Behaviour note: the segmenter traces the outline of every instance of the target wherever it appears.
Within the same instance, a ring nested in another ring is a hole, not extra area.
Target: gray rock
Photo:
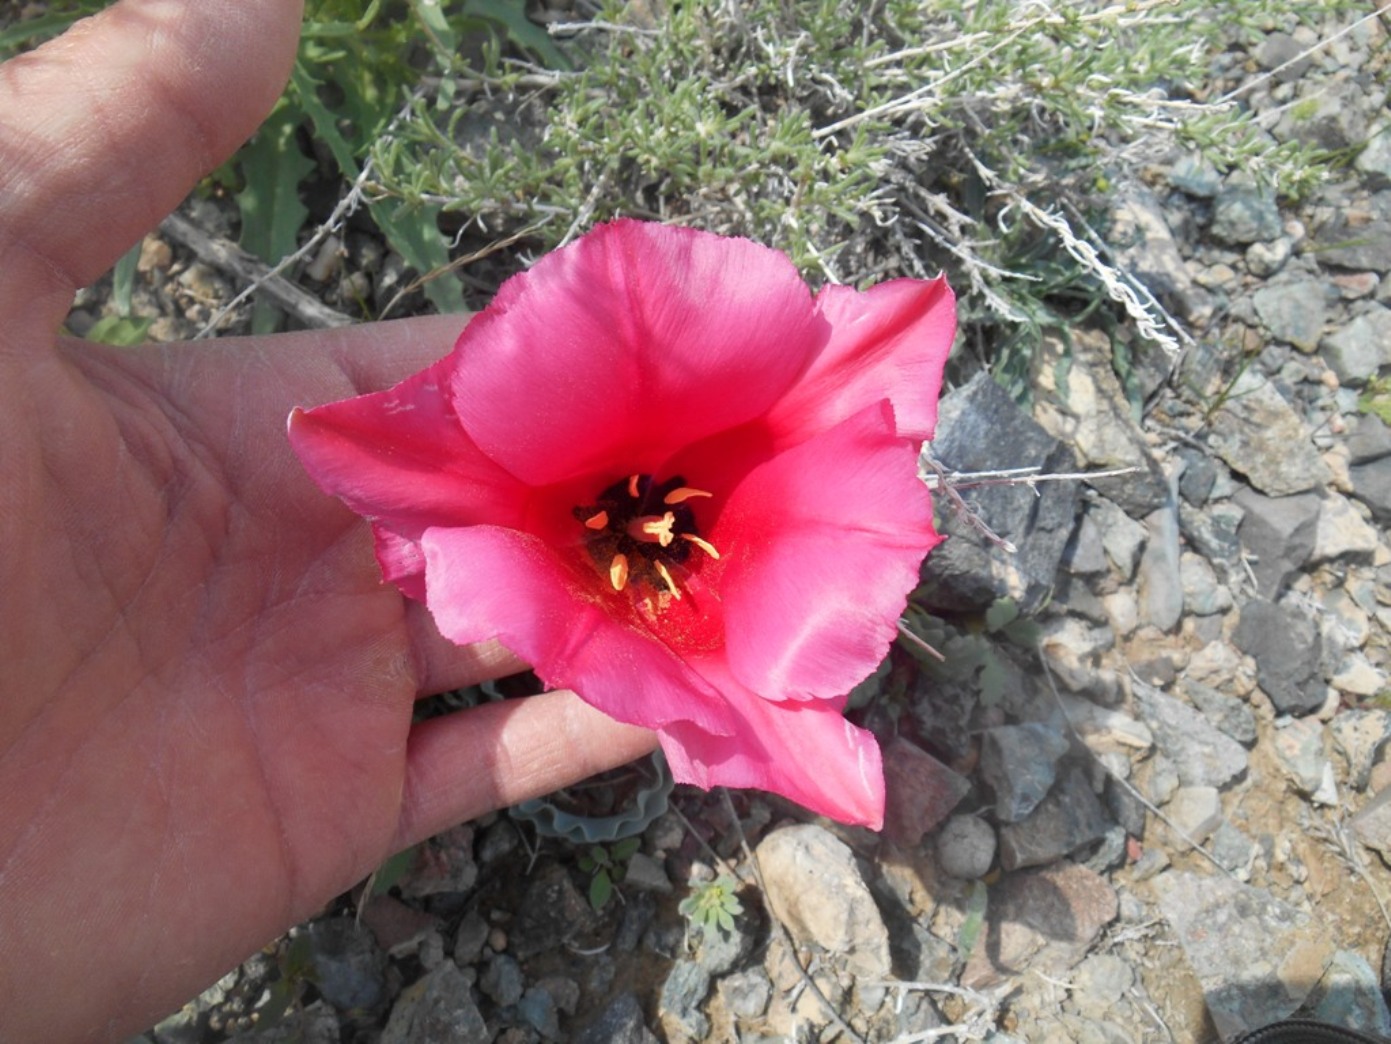
[[[1016,822],[1031,813],[1048,792],[1056,777],[1058,761],[1068,752],[1069,740],[1059,731],[1041,722],[995,727],[983,733],[980,768],[982,777],[995,795],[995,817],[1006,824]]]
[[[1181,786],[1175,790],[1165,808],[1165,812],[1171,822],[1190,839],[1201,844],[1215,831],[1222,821],[1222,812],[1219,792],[1212,786]]]
[[[816,825],[799,825],[776,829],[760,842],[755,853],[763,874],[767,900],[799,944],[813,943],[843,958],[848,969],[857,976],[882,979],[890,970],[888,930],[849,848],[826,830]]]
[[[1000,863],[1006,871],[1052,863],[1083,846],[1099,840],[1111,825],[1098,799],[1081,771],[1074,768],[1063,773],[1051,791],[1029,816],[1020,822],[1002,825],[999,834]]]
[[[538,873],[523,896],[510,932],[510,950],[517,960],[525,961],[536,955],[561,946],[593,926],[596,915],[585,898],[574,885],[564,867],[554,865]]]
[[[1354,465],[1348,469],[1353,488],[1353,495],[1371,509],[1374,519],[1383,524],[1391,523],[1391,457],[1383,457],[1366,463]]]
[[[1150,686],[1137,683],[1133,688],[1137,711],[1153,733],[1155,745],[1174,765],[1180,782],[1185,785],[1222,788],[1247,770],[1248,756],[1241,744],[1216,728],[1206,717],[1190,706]]]
[[[1391,862],[1391,786],[1381,790],[1368,801],[1363,806],[1351,820],[1352,831],[1362,843],[1380,854],[1383,860]]]
[[[1323,725],[1315,719],[1305,718],[1287,722],[1275,732],[1273,749],[1283,769],[1298,791],[1307,796],[1317,793],[1331,773],[1331,765],[1324,752]]]
[[[701,1008],[712,984],[709,973],[696,962],[683,960],[673,966],[664,983],[658,1007],[665,1024],[674,1026],[692,1040],[706,1040],[710,1032],[710,1021]]]
[[[1380,535],[1377,529],[1365,520],[1350,500],[1335,492],[1329,492],[1322,500],[1316,531],[1314,547],[1308,562],[1312,565],[1343,558],[1370,559],[1377,550]]]
[[[1369,310],[1359,315],[1322,341],[1322,353],[1329,366],[1344,384],[1359,385],[1377,375],[1381,367],[1391,364],[1391,310],[1381,305],[1373,305]]]
[[[1252,485],[1269,496],[1282,496],[1302,492],[1323,485],[1331,479],[1330,472],[1314,447],[1307,424],[1268,380],[1252,369],[1248,369],[1234,382],[1230,394],[1213,419],[1210,443],[1213,449],[1230,468],[1246,476]]]
[[[446,893],[461,893],[469,891],[477,881],[478,869],[473,853],[474,832],[472,826],[465,824],[444,831],[417,847],[415,857],[397,884],[403,897],[419,898]]]
[[[1180,316],[1191,319],[1207,295],[1195,286],[1158,198],[1148,187],[1138,183],[1128,183],[1115,192],[1110,221],[1108,241],[1115,251],[1118,263]]]
[[[1317,348],[1326,318],[1326,291],[1324,282],[1311,279],[1303,279],[1261,287],[1251,296],[1257,314],[1268,331],[1276,339],[1291,344],[1305,352],[1312,352]]]
[[[624,884],[637,888],[662,894],[668,894],[673,890],[673,886],[661,862],[644,852],[636,852],[629,858],[623,878]]]
[[[760,966],[729,974],[718,982],[717,988],[726,1008],[737,1018],[756,1019],[766,1011],[772,992],[772,984],[766,972]]]
[[[1313,62],[1305,45],[1285,32],[1272,32],[1267,34],[1252,54],[1262,69],[1275,72],[1275,78],[1282,83],[1295,82],[1306,74]]]
[[[1320,673],[1322,644],[1317,625],[1308,615],[1288,606],[1280,605],[1261,599],[1254,599],[1242,607],[1233,640],[1238,648],[1256,661],[1258,684],[1281,714],[1305,715],[1319,708],[1327,697]]]
[[[1108,566],[1105,550],[1102,545],[1100,529],[1090,514],[1084,512],[1078,522],[1077,526],[1064,551],[1063,564],[1073,576],[1096,576],[1106,573]]]
[[[325,1000],[336,1009],[343,1011],[375,1009],[386,1001],[386,955],[377,944],[371,932],[348,918],[315,921],[307,930],[312,968],[311,978]]]
[[[1391,455],[1391,429],[1374,414],[1359,414],[1352,422],[1346,442],[1349,452],[1351,465],[1364,464]]]
[[[1344,150],[1362,143],[1367,137],[1367,122],[1365,114],[1365,88],[1353,81],[1323,80],[1316,82],[1307,82],[1299,103],[1285,109],[1281,119],[1271,133],[1280,141],[1296,140],[1330,151]]]
[[[1355,168],[1362,176],[1364,184],[1370,189],[1379,190],[1391,187],[1391,124],[1383,124],[1372,129],[1363,148],[1354,163]]]
[[[947,820],[935,838],[938,867],[949,876],[966,880],[974,880],[985,876],[992,866],[997,846],[994,829],[983,818],[970,815],[956,815]]]
[[[522,1021],[533,1027],[547,1040],[557,1041],[561,1039],[559,1012],[555,1000],[550,991],[537,985],[526,990],[517,1004],[517,1012]]]
[[[476,910],[469,910],[462,918],[455,936],[453,955],[455,962],[462,966],[470,965],[479,961],[490,930],[488,923]]]
[[[574,1038],[574,1044],[658,1044],[658,1038],[646,1027],[640,1002],[632,992],[624,992],[615,997],[601,1015]]]
[[[1242,745],[1248,747],[1254,744],[1257,738],[1257,725],[1254,713],[1249,705],[1239,699],[1204,684],[1190,680],[1183,680],[1182,692],[1216,728]]]
[[[325,1001],[319,1000],[304,1008],[293,1007],[270,1026],[263,1025],[252,1031],[227,1038],[225,1044],[341,1044],[340,1017]],[[202,1042],[208,1039],[207,1031],[199,1029],[187,1040]],[[157,1032],[158,1044],[179,1044]],[[127,1044],[138,1044],[145,1038],[136,1038]]]
[[[1383,273],[1391,271],[1391,220],[1374,220],[1363,226],[1351,227],[1339,220],[1320,232],[1315,248],[1321,264],[1356,271],[1370,271]]]
[[[525,989],[525,980],[520,964],[512,956],[500,954],[492,957],[487,963],[479,980],[479,989],[500,1007],[505,1007],[518,1003]]]
[[[1216,196],[1221,187],[1221,174],[1211,162],[1200,153],[1186,153],[1177,160],[1168,171],[1166,177],[1170,184],[1189,196],[1200,199],[1210,199]]]
[[[1115,567],[1122,580],[1127,581],[1133,578],[1139,565],[1148,534],[1143,524],[1125,514],[1123,510],[1111,501],[1103,498],[1092,503],[1088,509],[1088,517],[1095,521],[1100,532],[1102,545],[1107,557]]]
[[[1190,552],[1182,552],[1179,561],[1179,571],[1182,589],[1184,612],[1194,616],[1206,616],[1224,612],[1233,606],[1231,591],[1219,581],[1211,565],[1200,555]]]
[[[1070,996],[1080,1015],[1095,1019],[1105,1019],[1131,992],[1135,985],[1135,971],[1127,961],[1112,953],[1096,953],[1088,957],[1077,966],[1069,977],[1072,987]]]
[[[713,979],[740,965],[750,954],[754,946],[753,922],[750,917],[737,917],[731,930],[727,931],[717,928],[700,933],[700,939],[695,958]]]
[[[1251,565],[1259,594],[1272,599],[1280,595],[1290,580],[1310,560],[1316,543],[1322,502],[1316,494],[1308,493],[1276,498],[1267,497],[1244,488],[1234,498],[1245,514],[1238,532],[1242,544],[1254,559]]]
[[[487,1044],[493,1037],[474,1001],[467,979],[456,964],[445,961],[402,992],[396,1001],[380,1038],[382,1044],[413,1044],[420,1041],[449,1041],[464,1044]]]
[[[1008,874],[990,889],[984,940],[974,948],[961,975],[961,984],[978,990],[996,984],[1007,976],[1032,972],[1058,976],[1085,958],[1104,927],[1117,917],[1118,895],[1104,878],[1081,866],[1064,860],[1041,870]]]
[[[1221,568],[1229,575],[1233,569],[1238,567],[1241,545],[1238,532],[1246,511],[1229,499],[1208,505],[1205,510],[1196,510],[1180,505],[1180,531],[1189,544],[1210,563]]]
[[[1369,782],[1371,770],[1377,756],[1391,736],[1391,713],[1380,709],[1354,709],[1340,712],[1329,724],[1329,730],[1338,750],[1342,753],[1347,763],[1349,781],[1355,790],[1365,790]]]
[[[1209,841],[1209,849],[1219,865],[1232,872],[1244,881],[1249,876],[1250,869],[1258,849],[1255,843],[1227,820],[1223,819],[1213,832]]]
[[[1265,891],[1244,885],[1225,876],[1169,871],[1155,879],[1161,910],[1182,945],[1187,960],[1202,987],[1214,1025],[1225,1040],[1287,1016],[1298,1009],[1331,960],[1335,949],[1325,933],[1308,914],[1286,904]]]
[[[1323,976],[1306,1001],[1306,1005],[1315,1017],[1332,1025],[1383,1037],[1391,1036],[1391,1016],[1377,974],[1361,954],[1348,950],[1339,950],[1333,956]]]
[[[979,610],[1002,598],[1013,598],[1027,615],[1048,599],[1065,544],[1075,522],[1078,492],[1074,483],[1050,482],[1036,488],[1001,485],[962,490],[963,499],[995,533],[1018,548],[1013,554],[989,542],[956,512],[944,507],[948,498],[939,497],[940,529],[953,537],[935,551],[923,600],[936,609]],[[1076,470],[1074,453],[1024,414],[988,374],[983,373],[942,398],[932,453],[945,468],[966,472],[1037,465],[1044,473]]]
[[[1267,195],[1247,187],[1226,187],[1219,191],[1214,201],[1212,221],[1209,231],[1213,238],[1224,243],[1243,246],[1254,242],[1273,240],[1281,234],[1283,226],[1275,201]]]
[[[1180,531],[1177,503],[1176,499],[1151,513],[1146,520],[1148,539],[1139,569],[1140,605],[1141,620],[1164,632],[1172,631],[1178,626],[1184,607],[1184,590],[1180,568]]]

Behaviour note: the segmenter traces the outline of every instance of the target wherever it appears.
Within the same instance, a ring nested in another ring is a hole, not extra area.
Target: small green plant
[[[737,896],[738,882],[728,874],[722,874],[712,881],[696,885],[689,896],[682,900],[677,909],[688,921],[690,926],[703,934],[712,934],[717,931],[729,934],[735,930],[734,918],[743,913],[743,907]]]
[[[627,863],[638,850],[641,844],[641,837],[631,837],[608,846],[592,845],[578,860],[579,869],[591,877],[588,898],[591,906],[596,912],[602,910],[613,896],[616,884],[622,881],[626,873]]]
[[[1363,413],[1377,416],[1384,424],[1391,425],[1391,376],[1373,378],[1365,386],[1358,399],[1358,409]]]
[[[900,645],[914,657],[924,675],[942,680],[969,683],[978,689],[982,702],[988,706],[999,703],[1005,696],[1011,677],[1002,654],[1002,645],[1028,649],[1036,648],[1040,632],[1036,621],[1022,614],[1013,599],[1003,598],[992,603],[982,616],[961,621],[950,621],[934,615],[911,601],[905,616],[905,625],[917,641],[910,638]]]

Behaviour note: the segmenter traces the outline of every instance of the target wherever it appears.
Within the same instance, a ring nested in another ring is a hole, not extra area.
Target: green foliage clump
[[[703,934],[713,935],[716,931],[731,934],[735,928],[734,918],[743,913],[743,907],[737,896],[739,883],[729,874],[722,874],[713,880],[696,885],[691,892],[678,906],[678,910],[688,921],[691,927]]]
[[[595,912],[602,910],[613,896],[616,884],[621,882],[626,873],[627,863],[638,850],[641,844],[641,838],[635,837],[619,841],[609,846],[593,845],[578,860],[579,869],[590,876],[590,886],[588,890],[588,899]]]

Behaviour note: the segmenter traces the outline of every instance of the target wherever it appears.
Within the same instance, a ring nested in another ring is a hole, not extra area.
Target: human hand
[[[367,527],[312,484],[290,452],[283,430],[289,408],[387,387],[448,351],[462,320],[440,316],[323,333],[119,349],[55,338],[76,289],[96,278],[252,131],[283,83],[293,55],[301,8],[281,0],[125,0],[48,46],[0,67],[0,1040],[112,1039],[140,1030],[402,848],[457,822],[635,758],[655,745],[650,733],[615,723],[564,692],[484,707],[410,727],[415,698],[517,669],[500,647],[458,648],[440,639],[425,611],[380,581]]]

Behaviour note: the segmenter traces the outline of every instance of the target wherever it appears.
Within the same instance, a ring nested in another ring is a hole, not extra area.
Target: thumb
[[[75,290],[98,277],[139,237],[176,206],[197,180],[232,153],[254,130],[283,88],[295,51],[301,8],[299,0],[125,0],[76,24],[60,38],[0,66],[0,273],[0,314],[58,324]]]

